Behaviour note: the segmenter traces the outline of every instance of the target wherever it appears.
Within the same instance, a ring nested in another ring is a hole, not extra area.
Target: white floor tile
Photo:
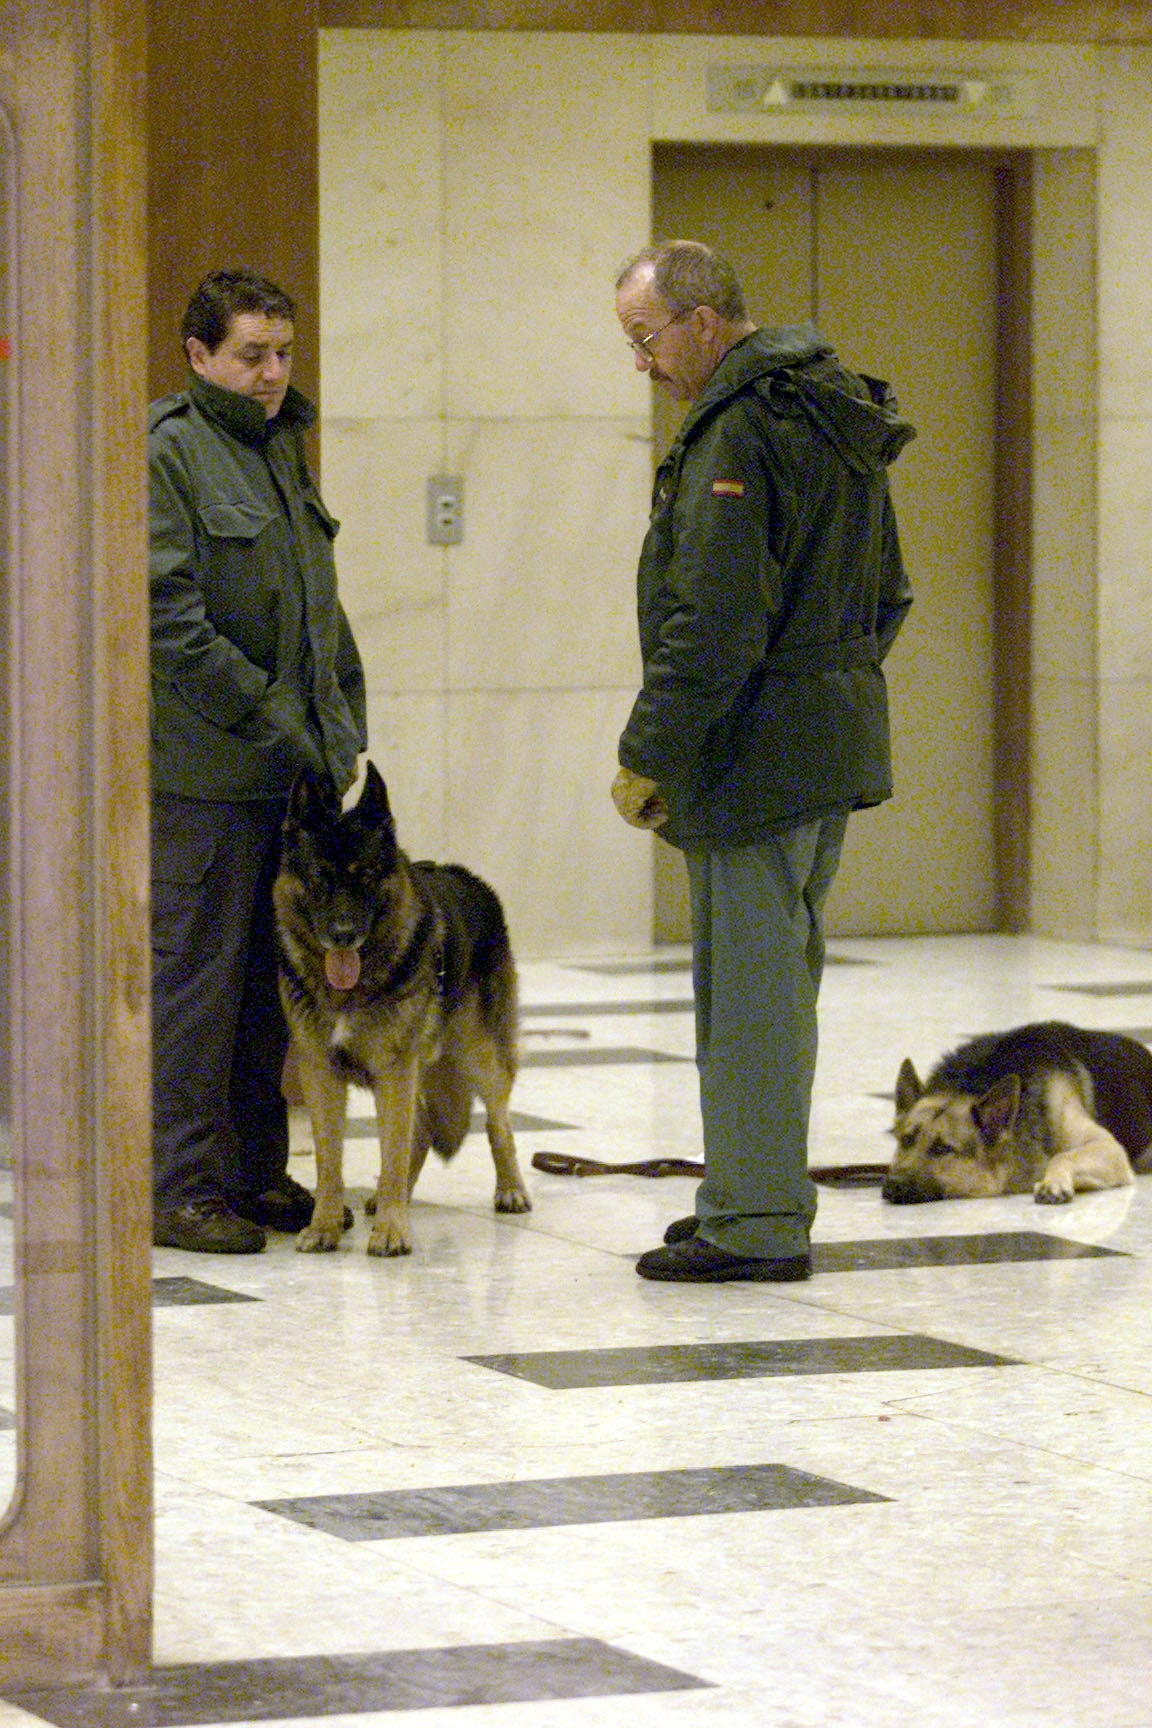
[[[706,1680],[700,1691],[468,1708],[477,1728],[1022,1728],[1149,1728],[1152,1657],[1152,1178],[1053,1210],[1027,1198],[890,1208],[874,1188],[821,1191],[817,1243],[1032,1232],[1113,1251],[1102,1257],[829,1273],[797,1286],[661,1287],[637,1279],[632,1261],[693,1205],[693,1179],[528,1174],[535,1207],[522,1218],[493,1215],[491,1162],[482,1134],[448,1168],[431,1162],[418,1188],[412,1257],[370,1261],[362,1214],[337,1255],[301,1256],[281,1237],[261,1256],[228,1260],[157,1252],[156,1275],[194,1277],[254,1301],[156,1309],[157,1662],[593,1637]],[[1152,957],[1133,950],[1002,937],[836,942],[825,979],[811,1162],[878,1162],[889,1156],[890,1092],[905,1054],[923,1071],[967,1035],[1044,1017],[1115,1029],[1152,1027]],[[521,1162],[544,1148],[611,1161],[700,1156],[691,1012],[629,1011],[628,1003],[688,1001],[690,974],[547,963],[523,967],[524,1024],[524,1051],[646,1049],[686,1060],[651,1065],[524,1066],[513,1108],[569,1127],[520,1131]],[[340,1541],[255,1505],[256,1501],[767,1462],[781,1464],[886,1498],[863,1504],[363,1542]],[[1012,1358],[1017,1365],[833,1373],[552,1390],[462,1359],[473,1356],[920,1334]],[[375,1180],[374,1142],[353,1140],[346,1165],[357,1207]],[[1148,995],[1071,995],[1060,985],[1149,982]],[[293,1121],[293,1172],[312,1181],[307,1121]],[[422,1710],[421,1728],[464,1724],[459,1710]],[[616,1004],[618,1013],[561,1013],[564,1005]],[[388,1712],[323,1722],[400,1723]],[[10,1357],[10,1321],[0,1320],[0,1366]],[[21,1728],[24,1718],[0,1705],[0,1728]],[[350,1114],[369,1116],[371,1098],[355,1094]]]

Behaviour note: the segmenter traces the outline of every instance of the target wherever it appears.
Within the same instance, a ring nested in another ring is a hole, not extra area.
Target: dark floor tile
[[[1147,1044],[1152,1044],[1152,1027],[1141,1027],[1114,1026],[1092,1029],[1123,1036]],[[973,1031],[964,1033],[962,1042],[966,1042],[984,1034]]]
[[[14,1207],[12,1202],[8,1201],[0,1202],[0,1217],[8,1219],[12,1219],[14,1215]]]
[[[826,1273],[982,1264],[1017,1263],[1116,1256],[1118,1250],[1071,1241],[1037,1231],[1020,1231],[902,1239],[894,1238],[812,1244],[813,1272]]]
[[[578,1066],[638,1065],[692,1062],[694,1058],[640,1048],[603,1046],[569,1050],[530,1050],[523,1053],[520,1062],[521,1069],[532,1068]]]
[[[708,1682],[591,1639],[555,1639],[532,1642],[175,1666],[157,1669],[143,1682],[108,1690],[92,1686],[28,1690],[6,1694],[11,1703],[57,1728],[194,1728],[195,1724],[283,1721],[300,1718],[668,1692],[705,1688]]]
[[[602,976],[634,976],[691,973],[692,965],[690,956],[660,959],[594,963],[586,964],[572,969]],[[882,963],[869,959],[827,954],[824,962],[826,967],[839,966],[857,966],[874,967]]]
[[[524,1039],[538,1042],[551,1041],[572,1043],[590,1040],[593,1034],[587,1027],[566,1025],[561,1027],[555,1026],[520,1027],[520,1038],[522,1047]]]
[[[695,1007],[694,999],[690,997],[681,999],[661,998],[615,1002],[562,1003],[521,1006],[521,1019],[536,1017],[601,1017],[642,1015],[693,1014]]]
[[[534,1132],[573,1131],[575,1125],[530,1115],[512,1112],[510,1122],[514,1133]],[[379,1135],[376,1117],[365,1118],[351,1118],[346,1122],[345,1139],[375,1139]],[[482,1133],[486,1124],[483,1111],[477,1111],[471,1117],[469,1133]]]
[[[0,1431],[6,1431],[14,1429],[16,1425],[15,1413],[0,1406]]]
[[[629,1473],[428,1488],[424,1490],[325,1496],[257,1502],[264,1509],[350,1542],[459,1534],[851,1504],[882,1500],[880,1496],[777,1464]]]
[[[511,1112],[510,1123],[514,1133],[536,1132],[575,1131],[578,1126],[533,1115]],[[486,1118],[482,1111],[477,1111],[471,1116],[469,1133],[479,1133],[484,1131]]]
[[[1137,1027],[1125,1026],[1113,1026],[1098,1029],[1126,1037],[1145,1044],[1152,1045],[1152,1026]],[[1108,995],[1128,994],[1123,988],[1115,989],[1109,987]],[[1152,994],[1152,990],[1142,989],[1135,993],[1142,995]],[[1072,986],[1056,988],[1072,989]],[[969,1033],[970,1037],[977,1035]],[[1102,993],[1095,990],[1093,993]]]
[[[156,1277],[153,1281],[153,1304],[157,1307],[169,1307],[258,1301],[257,1297],[224,1288],[186,1276]],[[13,1314],[14,1291],[12,1286],[0,1287],[0,1316]]]
[[[186,1276],[157,1277],[153,1281],[153,1298],[155,1306],[167,1307],[247,1302],[260,1300],[257,1297],[220,1287]]]
[[[1014,1359],[915,1334],[651,1346],[619,1347],[600,1350],[537,1352],[464,1357],[466,1361],[555,1390],[829,1374],[1016,1365]]]
[[[690,957],[671,957],[662,959],[610,962],[587,964],[573,969],[601,976],[619,977],[628,976],[691,974],[692,966]]]
[[[1077,994],[1095,998],[1122,998],[1136,996],[1152,996],[1152,980],[1139,981],[1097,982],[1078,984],[1055,985],[1048,987],[1060,992]]]

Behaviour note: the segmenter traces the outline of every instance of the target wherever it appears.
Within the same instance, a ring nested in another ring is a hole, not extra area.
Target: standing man
[[[263,1248],[266,1228],[296,1232],[311,1219],[312,1195],[287,1175],[288,1119],[281,1079],[288,1034],[278,999],[276,945],[271,894],[288,791],[302,766],[328,772],[341,793],[352,783],[366,738],[364,672],[337,594],[332,542],[337,530],[308,471],[301,434],[314,417],[312,406],[290,386],[295,314],[291,298],[263,277],[239,269],[208,275],[190,299],[181,330],[191,374],[186,390],[153,403],[149,418],[151,657],[154,1243],[193,1251],[246,1254]]]
[[[836,871],[849,812],[891,795],[887,698],[881,665],[910,605],[885,470],[912,435],[885,385],[847,372],[815,328],[758,329],[748,317],[733,268],[701,243],[678,241],[643,249],[617,278],[616,311],[640,369],[691,407],[656,477],[653,510],[638,568],[638,609],[644,680],[621,740],[613,798],[626,822],[658,831],[685,852],[690,886],[697,1043],[705,1164],[694,1216],[675,1222],[636,1266],[642,1277],[668,1281],[795,1280],[808,1277],[816,1191],[807,1174],[807,1133],[817,1042],[816,1005],[823,961],[822,907]]]

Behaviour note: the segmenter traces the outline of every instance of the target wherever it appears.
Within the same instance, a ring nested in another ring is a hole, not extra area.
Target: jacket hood
[[[895,395],[886,382],[849,371],[837,358],[832,347],[813,325],[803,325],[757,330],[737,343],[725,356],[687,416],[681,434],[739,392],[752,388],[767,399],[774,410],[786,414],[804,413],[851,469],[864,474],[886,468],[915,435],[914,428],[899,416]]]

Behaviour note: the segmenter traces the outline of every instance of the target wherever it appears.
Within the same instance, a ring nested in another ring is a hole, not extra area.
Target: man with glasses
[[[849,813],[891,796],[887,695],[881,666],[911,603],[888,489],[887,468],[912,435],[885,384],[850,373],[815,328],[757,329],[730,264],[698,242],[678,241],[646,248],[624,264],[616,283],[616,311],[638,368],[691,407],[656,477],[652,515],[638,566],[638,608],[644,680],[621,740],[613,798],[626,822],[658,833],[685,853],[690,887],[697,1045],[705,1167],[694,1216],[676,1221],[636,1266],[642,1277],[666,1281],[791,1281],[808,1277],[816,1192],[807,1172],[807,1135],[817,1038],[816,1006],[824,955],[822,908],[837,867]]]

